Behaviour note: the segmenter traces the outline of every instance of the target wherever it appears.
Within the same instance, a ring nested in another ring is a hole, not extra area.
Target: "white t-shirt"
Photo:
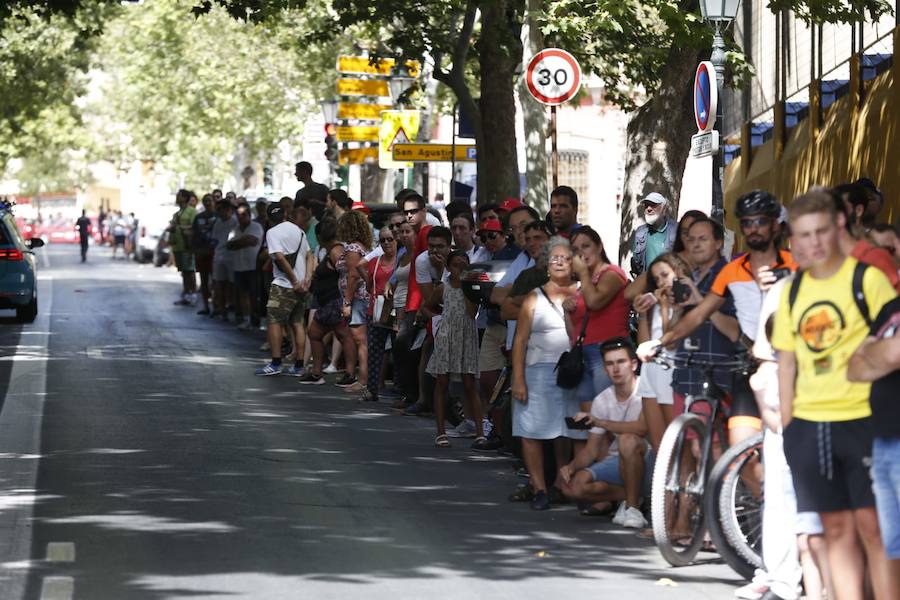
[[[242,231],[239,225],[234,231],[234,239],[244,236],[254,236],[258,241],[253,245],[247,246],[234,250],[229,250],[231,263],[233,270],[240,272],[252,271],[256,269],[257,258],[264,234],[263,227],[257,222],[251,221],[247,228]]]
[[[617,400],[614,386],[610,386],[596,396],[592,403],[590,414],[596,419],[620,422],[637,421],[640,417],[642,406],[642,399],[637,393],[640,378],[636,378],[631,396],[622,403]],[[609,447],[609,455],[618,456],[618,443],[617,435]],[[608,431],[599,427],[592,427],[589,433],[602,435]]]
[[[376,244],[375,248],[368,253],[362,259],[367,262],[371,262],[384,255],[384,251],[383,248],[380,244]]]
[[[442,274],[438,274],[437,269],[434,267],[429,259],[429,253],[426,251],[418,255],[415,262],[415,275],[417,284],[430,283],[435,283],[446,282],[449,278],[449,271],[445,268]]]
[[[294,267],[294,273],[299,281],[303,281],[306,277],[306,258],[309,248],[307,237],[298,226],[288,221],[284,221],[268,230],[266,237],[267,245],[269,254],[281,253],[286,256],[297,252],[297,257]],[[292,288],[291,282],[279,267],[277,262],[273,259],[273,283],[281,287]]]
[[[220,263],[231,264],[234,252],[229,252],[226,248],[226,244],[237,227],[237,219],[233,214],[230,219],[224,220],[217,217],[213,224],[210,235],[215,250],[214,257],[215,262]]]
[[[430,213],[431,212],[426,211],[426,225],[437,226],[441,226],[441,221],[436,217]]]

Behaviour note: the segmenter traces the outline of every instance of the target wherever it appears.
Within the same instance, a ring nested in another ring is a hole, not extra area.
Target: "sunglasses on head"
[[[763,227],[769,225],[772,221],[771,217],[763,216],[758,217],[742,218],[740,220],[740,226],[745,229],[748,229],[754,226],[759,227]]]
[[[488,232],[486,233],[480,233],[479,236],[482,241],[490,240],[492,241],[501,236],[501,234],[496,232]]]

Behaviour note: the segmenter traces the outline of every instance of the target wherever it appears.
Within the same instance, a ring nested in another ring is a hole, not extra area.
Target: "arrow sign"
[[[699,64],[695,74],[693,90],[695,119],[699,132],[703,133],[711,130],[715,127],[718,100],[716,78],[714,67],[710,61],[704,61]]]

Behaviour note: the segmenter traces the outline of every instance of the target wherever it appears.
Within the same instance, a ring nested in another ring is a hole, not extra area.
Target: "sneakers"
[[[335,374],[339,372],[339,370],[332,364],[327,365],[323,370],[323,374]]]
[[[179,306],[187,306],[191,304],[189,300],[185,297],[173,302],[174,305]]]
[[[255,375],[260,376],[269,376],[278,375],[282,373],[282,366],[277,364],[277,366],[272,363],[268,363],[268,364],[260,368],[255,371]]]
[[[240,324],[236,328],[242,331],[248,331],[254,328],[253,327],[250,323],[249,320],[244,320],[240,322]]]
[[[648,523],[639,509],[632,507],[627,507],[625,510],[620,524],[626,528],[643,529],[647,527]]]
[[[321,375],[316,375],[310,372],[308,372],[299,378],[299,383],[303,384],[316,385],[321,385],[325,383],[325,378]]]
[[[408,416],[425,416],[428,412],[424,405],[417,401],[412,404],[408,406],[403,410],[402,414]]]
[[[297,377],[301,377],[305,374],[305,370],[301,367],[297,367],[292,365],[292,366],[286,368],[282,370],[282,374],[288,376]]]
[[[470,419],[466,419],[461,421],[458,426],[447,431],[447,435],[452,438],[474,438],[476,435],[476,429],[474,421]]]
[[[360,393],[367,390],[366,386],[358,381],[356,381],[351,384],[346,386],[343,386],[343,390],[348,393]]]
[[[490,437],[493,429],[492,422],[486,417],[482,419],[483,433],[485,437]]]
[[[271,350],[271,347],[268,341],[266,341],[260,346],[259,350],[262,351],[267,352]]]
[[[472,447],[473,450],[481,452],[493,452],[499,450],[502,446],[502,440],[498,437],[487,437],[484,441],[476,440]]]
[[[534,510],[542,511],[550,509],[550,501],[548,496],[545,491],[537,491],[534,495],[530,503],[530,507]]]
[[[734,595],[738,600],[761,600],[764,594],[769,591],[768,578],[768,574],[761,569],[757,569],[754,574],[753,579],[747,584],[735,590]]]
[[[623,521],[627,504],[625,501],[621,501],[616,512],[612,519],[612,523],[618,525],[623,525]]]
[[[357,378],[352,375],[345,373],[335,381],[334,385],[341,387],[348,387],[352,385],[357,382]],[[322,372],[327,372],[326,370]]]

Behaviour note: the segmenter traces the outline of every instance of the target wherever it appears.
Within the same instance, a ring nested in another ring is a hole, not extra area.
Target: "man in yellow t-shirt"
[[[842,574],[834,579],[838,599],[862,597],[866,562],[878,597],[888,598],[891,593],[888,565],[880,537],[870,473],[870,461],[873,438],[868,383],[852,383],[846,378],[850,357],[867,336],[870,321],[896,295],[885,274],[871,266],[862,272],[863,304],[853,299],[854,279],[859,262],[841,253],[838,236],[846,218],[836,210],[840,199],[827,192],[812,192],[796,198],[789,208],[792,245],[804,254],[811,265],[798,282],[786,287],[775,317],[772,345],[778,352],[778,373],[785,454],[792,472],[799,511],[814,511],[820,513],[828,547],[830,572]]]

